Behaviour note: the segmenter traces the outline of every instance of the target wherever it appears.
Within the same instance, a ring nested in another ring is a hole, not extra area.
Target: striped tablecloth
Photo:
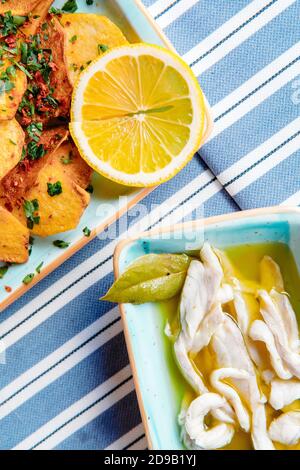
[[[285,203],[296,205],[300,204],[300,30],[299,26],[300,0],[143,0],[150,12],[197,75],[211,104],[216,123],[213,135],[197,157],[173,180],[158,188],[144,201],[151,216],[140,216],[134,211],[110,228],[121,237],[128,221],[132,229],[144,229],[171,221],[177,222],[184,218],[214,215],[246,208]],[[117,240],[100,237],[93,241],[4,312],[1,316],[0,337],[7,348],[0,365],[0,449],[144,449],[146,444],[135,395],[118,308],[98,300],[112,283],[112,256]]]

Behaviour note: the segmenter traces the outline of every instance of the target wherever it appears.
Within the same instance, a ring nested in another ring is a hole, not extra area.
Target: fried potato
[[[111,48],[129,43],[119,28],[106,17],[96,14],[72,13],[74,14],[63,14],[60,20],[64,27],[67,38],[66,45],[66,53],[68,65],[68,70],[71,83],[74,84],[83,68],[87,66],[89,62],[97,58],[102,52],[100,46]]]
[[[48,164],[40,171],[35,185],[26,195],[26,199],[31,200],[37,199],[39,204],[39,210],[40,222],[34,226],[31,231],[33,235],[37,235],[43,237],[49,236],[76,228],[82,215],[90,200],[89,194],[70,179],[64,172],[59,162],[55,158],[50,160]],[[58,182],[61,182],[62,190],[60,194],[52,196],[48,195],[48,184],[54,184]]]
[[[19,162],[21,158],[22,154],[22,149],[24,144],[25,138],[24,132],[18,122],[14,118],[13,120],[0,122],[0,133],[1,137],[0,154],[0,179],[6,176]]]
[[[35,7],[32,11],[31,13],[32,13],[29,19],[21,29],[21,30],[26,36],[35,35],[37,31],[40,26],[45,20],[47,16],[49,9],[51,6],[53,2],[53,0],[41,0]]]
[[[9,210],[12,211],[14,207],[18,207],[22,205],[22,200],[29,189],[35,184],[39,171],[46,165],[51,153],[55,151],[64,140],[66,140],[69,134],[68,130],[64,127],[59,127],[53,129],[45,130],[42,135],[39,144],[43,145],[46,153],[43,157],[37,160],[29,160],[26,158],[22,161],[3,178],[0,184],[0,204]]]
[[[27,87],[27,79],[25,73],[16,67],[13,67],[14,73],[16,75],[8,75],[9,79],[7,80],[0,80],[0,121],[10,120],[13,119],[17,111]],[[9,60],[5,60],[3,64],[0,68],[0,75],[6,74],[12,64]],[[13,85],[13,88],[8,91],[7,92],[5,87],[7,83]]]
[[[73,182],[85,190],[90,183],[93,171],[82,158],[79,153],[74,143],[69,141],[62,144],[53,154],[51,158],[55,163],[55,165],[58,165],[65,175],[69,177]]]
[[[19,15],[26,16],[31,12],[33,11],[35,7],[39,4],[43,4],[44,0],[7,0],[5,1],[0,1],[0,14],[2,14],[8,11],[11,11],[13,15]]]
[[[0,260],[7,263],[25,263],[28,259],[29,230],[23,225],[8,211],[4,208],[0,206],[0,231],[1,235],[0,240]]]

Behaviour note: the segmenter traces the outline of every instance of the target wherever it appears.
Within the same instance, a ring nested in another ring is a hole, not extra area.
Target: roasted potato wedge
[[[48,28],[45,35],[42,29],[37,31],[41,36],[41,45],[45,50],[50,49],[52,53],[52,62],[54,65],[54,69],[50,76],[50,87],[53,88],[53,97],[58,103],[58,107],[50,112],[50,118],[59,117],[63,117],[67,118],[69,115],[73,88],[70,82],[67,68],[66,49],[66,34],[59,21],[56,16],[48,15],[46,21]],[[41,119],[44,121],[49,119],[49,111],[47,115]]]
[[[25,136],[24,132],[18,122],[14,118],[13,120],[0,122],[0,133],[1,137],[0,154],[0,179],[4,178],[19,162],[21,158],[23,146],[25,140]]]
[[[7,263],[25,263],[28,259],[29,230],[22,224],[8,211],[4,208],[0,206],[0,231],[1,235],[0,240],[0,260]]]
[[[106,47],[111,48],[129,43],[119,28],[106,17],[96,14],[72,13],[74,14],[63,14],[60,19],[65,31],[67,39],[66,44],[66,54],[68,66],[68,70],[71,83],[74,84],[83,68],[87,66],[89,62],[95,59],[105,51]]]
[[[45,0],[7,0],[0,2],[0,14],[2,14],[10,10],[12,14],[15,15],[27,16],[29,13],[33,11],[38,4],[42,4]]]
[[[60,145],[63,141],[67,139],[69,132],[64,126],[44,131],[38,144],[44,146],[45,154],[42,158],[35,160],[31,160],[26,157],[1,180],[0,187],[0,204],[9,210],[12,211],[14,207],[18,207],[22,205],[22,200],[29,189],[35,184],[38,174],[42,167],[46,165],[49,157]]]
[[[27,79],[25,73],[16,67],[12,65],[9,60],[4,60],[3,64],[0,68],[0,76],[8,76],[7,80],[0,80],[0,121],[10,120],[14,118],[22,99],[27,87]],[[6,91],[7,84],[14,87]],[[10,70],[14,71],[13,72],[13,76],[6,72]]]
[[[38,214],[40,218],[39,224],[35,224],[31,232],[35,235],[45,237],[76,228],[78,224],[83,212],[89,203],[90,197],[88,193],[69,178],[64,172],[60,163],[55,158],[50,160],[46,166],[40,171],[35,185],[26,195],[26,199],[30,201],[36,199],[39,205],[39,209]],[[62,193],[50,196],[49,192],[49,185],[54,185],[59,182],[61,185]]]
[[[51,160],[55,162],[55,165],[58,165],[66,176],[67,176],[75,183],[82,188],[86,189],[90,182],[92,177],[93,171],[82,158],[79,153],[75,145],[72,141],[68,141],[63,143],[52,155]]]

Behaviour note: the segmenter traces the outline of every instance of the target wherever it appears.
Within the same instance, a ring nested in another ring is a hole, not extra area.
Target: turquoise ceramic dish
[[[149,447],[156,450],[182,449],[177,421],[177,415],[180,409],[181,391],[176,389],[173,378],[173,371],[169,369],[172,363],[171,350],[164,337],[165,320],[160,307],[156,304],[149,304],[139,305],[125,304],[120,306],[129,354],[135,381],[141,412],[147,435]],[[132,261],[145,254],[167,252],[179,253],[189,250],[198,250],[202,245],[204,240],[208,240],[212,245],[221,248],[235,245],[271,242],[281,242],[289,245],[300,271],[300,209],[279,207],[244,212],[206,219],[192,223],[177,225],[171,230],[160,230],[143,234],[133,239],[126,240],[119,244],[116,250],[114,262],[116,278]]]
[[[83,216],[77,229],[43,239],[36,237],[29,261],[25,265],[12,266],[8,271],[4,279],[0,280],[0,311],[14,301],[26,291],[86,244],[95,236],[120,217],[133,206],[143,199],[152,189],[145,189],[126,188],[109,181],[99,175],[95,174],[92,182],[94,189],[90,204]],[[151,18],[142,4],[139,0],[96,0],[93,5],[88,6],[85,0],[79,0],[77,12],[96,13],[105,15],[117,24],[130,42],[146,42],[171,48],[170,43]],[[21,282],[28,273],[33,273],[42,261],[43,267],[40,274],[36,276],[30,285],[26,286]],[[211,118],[208,104],[206,110],[206,130],[202,140],[205,141],[211,131]],[[69,248],[63,251],[53,246],[52,241],[62,239],[70,244]],[[83,230],[86,226],[91,230],[91,236],[88,238],[83,235]],[[61,8],[66,0],[58,0],[53,3],[56,8]],[[8,286],[12,290],[7,292],[4,286]]]

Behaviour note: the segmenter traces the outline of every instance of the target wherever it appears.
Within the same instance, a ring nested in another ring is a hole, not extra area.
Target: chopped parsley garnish
[[[21,159],[20,157],[20,162],[24,160],[26,156],[27,151],[26,150],[26,146],[23,146],[22,150]]]
[[[11,81],[11,78],[15,76],[15,67],[10,65],[7,69],[0,74],[0,95],[8,92],[15,88],[15,84]]]
[[[29,92],[28,89],[22,99],[20,104],[18,110],[20,113],[24,110],[28,116],[32,116],[31,117],[35,115],[35,108],[34,104],[27,99],[27,97]]]
[[[27,132],[29,137],[36,142],[38,142],[40,139],[43,129],[43,124],[39,122],[32,122],[26,129]]]
[[[104,44],[99,44],[98,46],[98,50],[100,54],[102,51],[102,53],[106,52],[109,48],[110,47]]]
[[[65,249],[65,248],[69,247],[70,243],[60,240],[55,240],[53,243],[54,246],[61,249]]]
[[[49,10],[49,13],[55,15],[60,15],[62,14],[62,10],[55,7],[51,7]]]
[[[93,186],[90,184],[89,184],[85,190],[87,190],[85,191],[91,194],[93,194],[94,190]]]
[[[20,46],[21,56],[21,60],[23,63],[27,63],[28,51],[28,44],[24,42],[22,42]]]
[[[45,98],[45,102],[47,102],[51,107],[55,109],[58,108],[59,103],[58,102],[51,94],[48,94]]]
[[[51,183],[47,183],[47,190],[48,194],[52,197],[58,195],[62,193],[62,185],[60,181],[57,181],[57,182],[53,184]]]
[[[15,15],[13,17],[13,22],[15,26],[19,27],[23,25],[27,21],[28,17],[25,16]]]
[[[75,0],[68,0],[64,5],[62,8],[62,10],[66,12],[73,13],[78,10],[77,1]]]
[[[20,69],[28,78],[32,80],[33,78],[31,74],[26,70],[26,68],[17,62],[15,61],[13,61],[14,65]]]
[[[86,0],[86,3],[88,6],[93,5],[94,1],[95,0]]]
[[[37,160],[41,158],[45,155],[46,152],[44,146],[41,144],[38,145],[36,141],[32,140],[32,141],[28,143],[27,148],[27,154],[29,159],[32,160]]]
[[[83,230],[83,232],[86,237],[90,237],[91,233],[91,230],[87,227],[86,226]]]
[[[35,275],[34,273],[29,273],[31,274],[27,274],[22,281],[23,283],[23,284],[27,285],[31,283]]]
[[[28,18],[25,16],[13,16],[11,12],[12,11],[9,11],[0,16],[0,36],[3,37],[10,35],[16,35],[18,31],[18,27],[22,26]]]
[[[23,204],[23,208],[27,221],[27,228],[32,229],[35,224],[38,225],[40,221],[40,218],[37,214],[37,213],[39,209],[39,204],[37,199],[35,199],[31,201],[25,200]]]
[[[53,95],[55,91],[52,81],[52,73],[56,66],[53,62],[53,55],[51,49],[42,44],[42,38],[40,34],[36,34],[30,37],[30,42],[21,42],[20,46],[21,58],[21,63],[13,62],[15,66],[21,69],[27,76],[30,80],[26,91],[18,109],[21,118],[21,122],[25,125],[36,115],[42,115],[49,117],[54,110],[58,109],[59,105],[58,101]],[[42,30],[45,28],[42,26]]]
[[[73,160],[73,156],[72,151],[70,151],[68,156],[62,156],[61,159],[61,163],[65,165],[71,164]]]
[[[77,41],[78,36],[77,35],[73,35],[71,39],[68,41],[73,44]]]
[[[21,58],[22,62],[28,71],[33,72],[39,71],[43,77],[46,83],[49,83],[49,76],[51,72],[51,68],[48,63],[52,61],[52,55],[51,51],[45,51],[41,46],[41,38],[38,34],[31,37],[31,43],[22,43],[20,47],[21,51]]]
[[[1,266],[0,269],[0,279],[3,279],[8,270],[9,266],[7,265],[3,266]]]

